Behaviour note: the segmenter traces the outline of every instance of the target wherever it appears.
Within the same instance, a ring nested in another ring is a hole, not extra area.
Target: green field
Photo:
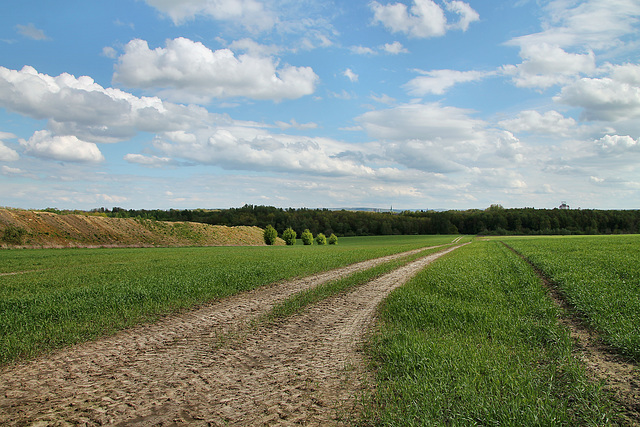
[[[579,315],[592,327],[599,332],[605,341],[636,362],[640,362],[640,235],[621,235],[619,236],[581,236],[557,238],[513,238],[502,240],[523,255],[538,268],[554,283]]]
[[[342,238],[337,246],[153,248],[118,249],[63,249],[5,250],[0,252],[0,364],[32,357],[45,351],[100,337],[139,323],[152,321],[163,315],[288,278],[307,275],[368,259],[427,246],[450,243],[455,236],[388,236],[381,237]]]
[[[608,395],[590,381],[572,354],[572,341],[557,321],[558,310],[530,266],[500,243],[479,241],[445,256],[430,266],[408,284],[392,293],[381,309],[379,329],[370,346],[369,352],[377,378],[376,392],[365,415],[366,425],[410,426],[507,425],[513,426],[584,425],[618,425],[617,412]]]

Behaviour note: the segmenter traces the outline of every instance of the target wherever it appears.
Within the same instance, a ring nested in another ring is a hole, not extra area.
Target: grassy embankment
[[[558,310],[529,265],[498,242],[477,242],[445,256],[429,267],[407,285],[393,292],[381,309],[379,330],[372,341],[369,351],[377,374],[377,392],[364,418],[366,424],[419,426],[440,425],[539,425],[598,425],[617,424],[616,409],[602,389],[588,380],[581,366],[572,355],[572,341],[557,321]]]
[[[143,322],[150,322],[162,316],[253,288],[297,276],[303,276],[364,260],[427,246],[451,243],[453,236],[390,236],[365,238],[342,238],[338,246],[154,248],[120,249],[68,249],[10,250],[0,251],[0,364],[32,357],[46,351],[97,338]]]
[[[504,239],[506,243],[523,255],[538,268],[554,283],[580,316],[586,320],[591,327],[598,331],[606,342],[637,363],[640,362],[640,235],[621,235],[619,236],[580,236],[560,238],[522,238]]]

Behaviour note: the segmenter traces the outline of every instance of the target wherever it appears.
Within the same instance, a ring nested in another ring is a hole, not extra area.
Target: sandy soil
[[[349,419],[356,411],[358,400],[367,384],[360,345],[374,317],[376,307],[391,290],[401,285],[436,258],[456,248],[452,247],[422,258],[364,285],[349,293],[330,298],[276,324],[253,323],[279,302],[300,291],[405,254],[369,261],[294,281],[286,282],[228,298],[184,315],[167,318],[156,324],[136,328],[107,339],[81,345],[21,365],[6,367],[0,371],[0,425],[99,425],[103,424],[144,425],[338,425]]]

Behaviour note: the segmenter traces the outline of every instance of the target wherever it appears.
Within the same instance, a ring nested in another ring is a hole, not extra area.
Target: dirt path
[[[296,292],[406,254],[368,261],[306,278],[279,284],[228,298],[190,313],[128,331],[107,339],[74,347],[23,365],[7,368],[0,372],[0,425],[124,424],[129,425],[242,425],[297,424],[317,425],[340,424],[341,417],[349,415],[363,386],[363,373],[359,345],[380,301],[394,288],[401,285],[432,261],[455,248],[448,248],[438,253],[424,257],[358,288],[351,293],[330,298],[278,324],[249,328],[250,322]]]

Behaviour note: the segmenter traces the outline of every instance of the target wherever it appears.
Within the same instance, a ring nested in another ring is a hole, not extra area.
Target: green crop
[[[363,422],[368,425],[409,426],[464,426],[473,425],[496,426],[599,425],[616,424],[616,412],[605,394],[588,380],[581,366],[572,355],[572,342],[565,330],[557,324],[558,310],[530,266],[498,242],[479,242],[459,249],[439,259],[406,285],[393,292],[381,308],[379,328],[368,349],[377,379],[373,404],[365,412]]]
[[[504,241],[527,258],[555,284],[581,317],[600,333],[605,341],[636,362],[640,361],[640,235],[621,235],[619,236],[581,236],[558,238],[515,238]]]
[[[426,246],[450,243],[453,236],[402,236],[383,238],[343,238],[339,246],[244,247],[154,248],[116,249],[49,249],[0,251],[0,364],[32,357],[43,352],[106,335],[142,322],[151,322],[166,314],[179,311],[236,293],[297,276],[303,276],[361,261]]]

